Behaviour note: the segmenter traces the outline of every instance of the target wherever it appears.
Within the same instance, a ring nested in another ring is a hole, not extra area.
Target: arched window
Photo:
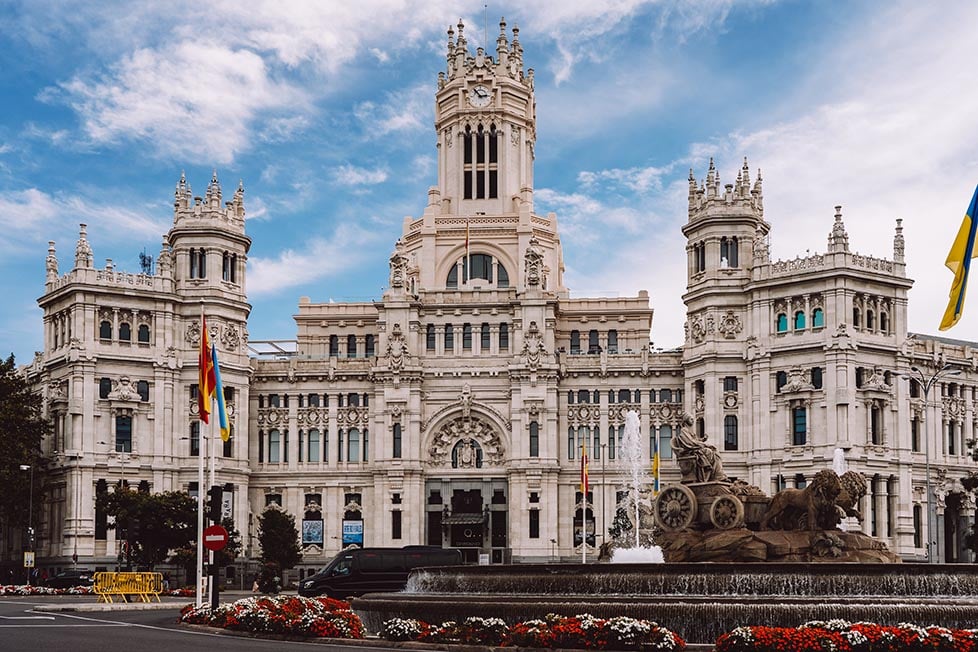
[[[665,403],[669,403],[673,402],[673,393],[671,389],[663,389],[659,391],[659,398],[660,402]]]
[[[854,328],[861,328],[861,315],[860,311],[858,307],[853,307],[853,317],[852,319]]]
[[[123,322],[119,328],[119,340],[123,342],[131,342],[131,327],[129,323]]]
[[[788,328],[788,323],[787,316],[783,313],[778,313],[776,320],[776,329],[777,333],[783,333],[787,332]]]
[[[618,391],[617,402],[622,403],[629,403],[631,399],[631,394],[630,390],[626,389],[622,389]]]
[[[590,403],[590,391],[583,389],[578,390],[577,403]]]
[[[358,429],[353,428],[348,431],[347,440],[347,462],[357,462],[360,457],[360,433]]]
[[[138,343],[143,344],[148,344],[150,341],[150,327],[146,324],[140,324],[138,328],[137,335],[137,339]]]
[[[735,268],[739,266],[738,257],[738,242],[737,237],[721,237],[720,244],[720,268]]]
[[[875,327],[875,313],[871,310],[866,310],[866,328],[869,330],[873,330]]]
[[[529,457],[539,457],[539,425],[537,421],[531,421],[529,425]]]
[[[452,324],[445,324],[444,343],[445,353],[453,353],[455,345],[454,344],[454,333]]]
[[[820,308],[815,308],[812,313],[812,328],[820,328],[824,327],[824,311]]]
[[[355,335],[348,335],[347,340],[347,358],[355,358],[357,355],[357,343]]]
[[[580,340],[580,332],[577,330],[572,330],[570,334],[570,354],[579,354],[581,345]]]
[[[598,334],[597,330],[593,329],[589,331],[588,338],[588,354],[595,354],[600,352],[600,347]]]
[[[738,421],[736,415],[727,415],[724,419],[724,450],[730,451],[734,451],[738,450]]]
[[[99,338],[105,340],[111,340],[112,336],[112,326],[110,322],[106,320],[100,322],[99,333]]]
[[[446,288],[451,289],[456,289],[459,287],[458,278],[458,264],[451,266],[446,281]]]
[[[508,288],[510,283],[508,273],[506,269],[502,264],[497,261],[497,277],[496,286],[500,288]]]
[[[473,279],[482,279],[499,287],[509,287],[509,276],[503,264],[497,259],[489,254],[473,253],[461,258],[461,265],[457,264],[450,267],[446,281],[446,288],[457,289],[459,285],[459,265],[462,269],[462,278],[463,282]]]
[[[801,330],[805,329],[806,324],[805,315],[804,311],[797,311],[794,316],[794,330]]]
[[[509,332],[507,323],[504,322],[499,324],[499,351],[508,351],[509,347]]]
[[[880,332],[884,334],[889,334],[889,325],[888,314],[885,312],[881,312],[879,316],[880,328]]]
[[[436,345],[436,339],[435,326],[432,324],[428,324],[426,328],[426,351],[435,351]]]

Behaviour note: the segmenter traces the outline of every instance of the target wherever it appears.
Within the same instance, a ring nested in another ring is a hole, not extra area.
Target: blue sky
[[[14,353],[22,364],[42,345],[40,309],[47,240],[56,241],[62,273],[71,266],[79,222],[86,222],[98,267],[111,257],[118,268],[138,272],[140,251],[156,255],[172,220],[172,192],[182,169],[199,195],[216,167],[226,193],[243,179],[252,247],[249,262],[252,339],[292,339],[298,298],[360,300],[379,297],[387,280],[387,260],[405,215],[420,216],[435,178],[433,96],[438,71],[444,68],[446,28],[463,18],[471,48],[483,42],[484,2],[370,0],[336,1],[89,2],[0,0],[0,270],[6,299],[0,306],[0,354]],[[951,2],[640,1],[547,0],[489,5],[489,42],[494,43],[500,16],[520,27],[526,65],[536,70],[538,125],[535,208],[558,214],[572,296],[650,293],[655,312],[652,339],[658,347],[682,344],[687,173],[691,166],[700,180],[714,156],[723,182],[732,181],[747,155],[753,176],[761,167],[774,259],[824,251],[836,204],[841,204],[853,251],[891,258],[895,218],[904,218],[909,275],[917,281],[910,295],[909,330],[936,334],[952,277],[942,263],[978,180],[978,88],[974,76],[973,26],[978,23],[978,4]],[[950,337],[978,341],[978,299],[973,297]]]

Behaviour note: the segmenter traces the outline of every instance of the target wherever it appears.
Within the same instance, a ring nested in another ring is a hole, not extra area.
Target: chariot
[[[751,529],[757,529],[766,511],[770,499],[763,495],[755,495],[743,492],[743,484],[722,481],[669,484],[660,491],[653,504],[653,514],[656,525],[664,531],[680,531],[688,528],[701,529],[713,528],[724,530],[745,526]]]

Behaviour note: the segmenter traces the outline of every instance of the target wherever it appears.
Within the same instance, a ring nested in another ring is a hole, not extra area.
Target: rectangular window
[[[537,421],[532,421],[529,425],[529,457],[539,457],[539,425]]]
[[[264,457],[265,435],[263,431],[259,431],[258,444],[258,460],[259,464],[264,462]]]
[[[914,417],[911,421],[911,444],[913,452],[920,452],[919,429],[919,421],[917,417]]]
[[[738,388],[738,382],[736,376],[726,376],[723,380],[723,387],[724,391],[729,392],[736,392]]]
[[[509,347],[509,333],[508,324],[502,322],[499,327],[499,351],[508,351]]]
[[[464,179],[464,199],[472,199],[472,186],[473,188],[472,178],[473,172],[470,170],[466,170],[463,175]]]
[[[540,538],[540,525],[539,510],[533,509],[529,511],[528,537],[532,539]]]
[[[947,426],[947,451],[949,455],[956,455],[956,422],[950,421]]]
[[[391,512],[391,538],[395,540],[400,540],[402,537],[402,511],[396,510]]]
[[[223,448],[222,453],[222,457],[229,458],[233,456],[233,441],[234,433],[233,426],[229,426],[229,436],[227,441],[222,440]]]
[[[190,424],[190,456],[200,456],[200,421],[195,421]]]
[[[472,346],[472,329],[470,324],[463,324],[463,350],[471,350]]]
[[[807,416],[805,408],[797,407],[792,409],[792,423],[793,445],[802,445],[806,444],[807,438]]]
[[[392,457],[396,459],[402,457],[402,428],[400,423],[394,423],[392,431]]]
[[[485,173],[480,170],[476,174],[476,198],[481,199],[485,198],[486,194],[486,177]]]
[[[497,170],[489,170],[488,175],[489,187],[489,191],[488,198],[493,199],[498,198],[498,174]]]
[[[116,426],[115,449],[118,452],[132,452],[132,417],[125,415],[118,415],[116,418]]]
[[[489,324],[482,324],[481,331],[480,343],[481,353],[489,353],[491,346],[491,333]]]

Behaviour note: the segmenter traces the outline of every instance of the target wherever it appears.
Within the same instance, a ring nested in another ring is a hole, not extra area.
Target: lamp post
[[[924,438],[925,442],[925,485],[927,512],[926,520],[927,524],[926,558],[928,564],[933,563],[933,546],[936,542],[934,538],[934,522],[932,516],[932,493],[930,467],[930,437],[927,432],[930,428],[925,428]],[[906,374],[901,377],[917,381],[921,384],[924,396],[925,412],[929,402],[929,393],[938,380],[946,376],[959,375],[961,370],[952,368],[951,363],[946,363],[932,375],[928,377],[918,366],[911,366],[911,374]],[[936,429],[934,433],[936,439],[939,433]],[[937,421],[935,408],[935,427]]]
[[[33,496],[33,487],[34,465],[29,465],[23,464],[18,466],[21,471],[30,471],[29,488],[28,525],[27,531],[28,539],[28,547],[30,551],[34,552],[33,508],[32,510]],[[27,582],[30,586],[30,569],[25,569],[27,573]]]

